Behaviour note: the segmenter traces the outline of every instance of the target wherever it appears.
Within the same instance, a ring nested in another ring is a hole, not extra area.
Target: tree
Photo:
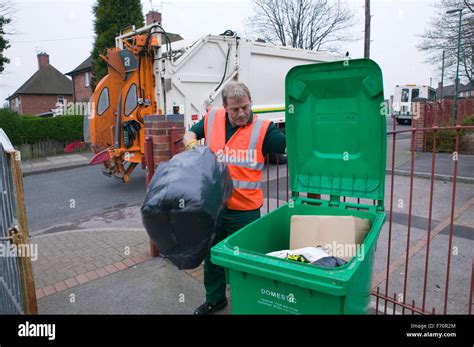
[[[446,11],[459,8],[466,8],[463,12],[461,35],[459,74],[461,80],[472,82],[472,66],[474,59],[474,7],[472,1],[464,0],[441,0],[435,4],[436,10],[436,15],[430,21],[429,26],[421,37],[423,41],[417,46],[419,50],[426,53],[427,57],[427,62],[437,65],[441,74],[441,70],[443,51],[445,52],[445,75],[449,78],[455,80],[457,61],[457,48],[459,24],[459,13],[453,14],[447,14]]]
[[[137,28],[143,26],[144,20],[140,0],[97,0],[97,2],[93,7],[93,12],[95,16],[94,28],[95,32],[95,40],[92,53],[92,69],[93,77],[91,83],[93,89],[96,85],[107,73],[107,65],[100,59],[99,55],[105,53],[105,49],[115,47],[115,38],[121,30],[131,25],[135,25]]]
[[[312,50],[317,50],[324,48],[329,49],[334,48],[334,43],[352,40],[348,31],[353,25],[353,14],[351,10],[342,7],[340,1],[322,0],[253,0],[253,4],[255,15],[249,18],[249,24],[256,29],[259,35],[268,42],[281,45]]]
[[[14,11],[14,7],[10,0],[0,0],[0,72],[1,74],[4,70],[5,65],[11,61],[4,55],[4,51],[10,47],[9,41],[4,37],[8,34],[5,30],[5,26],[7,26],[11,21],[10,17]]]
[[[10,23],[10,19],[3,16],[0,16],[0,72],[1,74],[4,70],[4,65],[8,64],[11,61],[6,57],[4,56],[3,51],[9,48],[10,47],[9,42],[6,38],[5,40],[5,35],[4,26],[9,23]]]

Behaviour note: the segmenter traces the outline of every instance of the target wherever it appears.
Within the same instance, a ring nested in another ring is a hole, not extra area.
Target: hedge
[[[451,153],[455,151],[456,134],[456,130],[452,129],[448,130],[437,131],[436,149],[438,153]],[[468,141],[466,137],[468,133],[466,129],[460,129],[459,132],[459,151],[464,152]],[[427,135],[426,147],[426,151],[432,151],[433,139],[433,131],[429,131]],[[474,125],[474,115],[470,115],[472,116],[464,117],[460,124],[463,126],[470,126]],[[443,126],[453,126],[453,121],[440,125]]]
[[[44,118],[33,116],[21,116],[10,110],[4,109],[0,109],[0,128],[3,128],[13,145],[17,146],[26,143],[33,144],[47,140],[55,140],[64,144],[83,139],[83,115],[73,115]]]

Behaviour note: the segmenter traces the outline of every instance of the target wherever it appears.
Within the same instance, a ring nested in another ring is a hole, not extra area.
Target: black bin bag
[[[191,150],[183,152],[176,155],[168,161],[160,164],[151,181],[143,204],[141,208],[142,220],[150,239],[155,242],[160,253],[180,269],[190,269],[198,267],[202,262],[209,251],[211,243],[221,222],[220,217],[233,188],[231,179],[226,165],[219,162],[208,147],[199,146]]]

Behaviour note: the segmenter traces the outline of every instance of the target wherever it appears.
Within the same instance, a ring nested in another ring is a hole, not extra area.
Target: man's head
[[[230,82],[223,88],[222,95],[223,105],[229,117],[230,123],[234,126],[242,126],[246,125],[249,119],[251,112],[251,96],[249,90],[245,84],[241,82]]]

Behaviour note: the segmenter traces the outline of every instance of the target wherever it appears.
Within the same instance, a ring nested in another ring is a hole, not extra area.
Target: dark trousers
[[[210,303],[216,303],[222,301],[226,298],[226,280],[224,268],[213,264],[210,259],[210,254],[209,252],[205,259],[204,270],[204,281],[206,292],[206,300]],[[260,209],[246,211],[228,210],[228,209],[223,213],[222,226],[216,231],[216,236],[211,246],[213,246],[223,240],[227,237],[260,217]]]

